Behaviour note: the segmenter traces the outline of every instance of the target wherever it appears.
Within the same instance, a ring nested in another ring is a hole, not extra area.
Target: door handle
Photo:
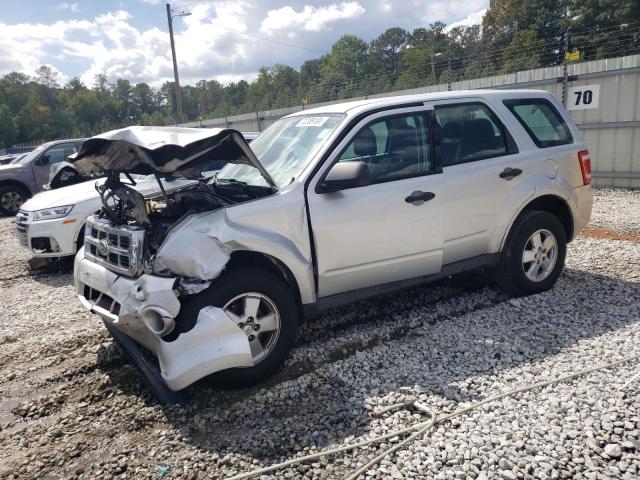
[[[506,179],[507,180],[511,180],[522,173],[522,169],[516,168],[507,167],[499,174],[500,178]]]
[[[432,192],[413,191],[411,195],[405,198],[405,202],[410,203],[417,204],[419,205],[434,198],[435,194]],[[416,203],[420,201],[422,203]]]

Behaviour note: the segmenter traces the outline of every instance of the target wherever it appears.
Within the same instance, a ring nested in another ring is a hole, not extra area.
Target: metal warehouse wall
[[[601,185],[640,187],[640,54],[624,57],[572,64],[567,67],[566,105],[579,128],[591,154],[594,184]],[[392,92],[368,96],[373,98],[416,93],[426,93],[450,90],[489,88],[531,88],[548,90],[562,102],[564,71],[563,66],[557,66],[432,86]],[[302,110],[301,106],[245,114],[188,123],[183,126],[216,127],[230,126],[243,131],[262,131],[276,120],[287,114]],[[336,102],[308,105],[307,109],[326,104]]]

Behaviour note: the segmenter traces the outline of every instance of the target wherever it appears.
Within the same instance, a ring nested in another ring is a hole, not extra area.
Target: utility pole
[[[172,14],[171,7],[167,2],[166,7],[171,49],[172,53],[173,66],[175,83],[176,111],[176,124],[182,123],[183,116],[182,113],[182,103],[181,92],[176,55],[173,31],[173,18],[179,16],[186,16],[191,14],[188,12],[181,12],[175,15]]]
[[[569,52],[570,44],[570,31],[568,28],[565,36],[563,58],[563,65],[562,98],[562,102],[563,106],[567,107],[568,81],[568,66],[567,53]]]

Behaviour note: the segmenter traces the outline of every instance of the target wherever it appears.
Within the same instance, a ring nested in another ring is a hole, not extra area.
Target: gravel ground
[[[590,223],[589,227],[608,229],[623,233],[636,233],[640,232],[640,192],[636,190],[617,188],[599,188],[596,190],[597,200],[594,204]]]
[[[429,420],[419,409],[407,407],[372,416],[376,409],[414,399],[443,415],[510,389],[528,385],[640,353],[640,242],[580,237],[568,249],[567,268],[552,292],[513,300],[490,288],[463,289],[448,281],[336,310],[305,326],[285,368],[267,383],[245,390],[221,390],[205,380],[186,390],[190,400],[184,407],[156,406],[133,368],[113,344],[98,319],[87,314],[72,296],[72,275],[67,272],[29,272],[26,255],[14,239],[12,219],[0,218],[0,443],[0,478],[222,478],[299,456],[355,442]],[[367,478],[506,479],[637,479],[640,475],[640,379],[623,386],[640,371],[640,362],[636,361],[495,402],[444,423],[367,471]],[[597,190],[593,228],[640,234],[640,191]],[[263,478],[345,478],[398,439],[385,443],[300,464],[273,473]]]

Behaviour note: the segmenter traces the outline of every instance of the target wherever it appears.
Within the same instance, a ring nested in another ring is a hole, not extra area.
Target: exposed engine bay
[[[218,180],[215,176],[209,179],[203,178],[196,182],[173,191],[167,192],[161,178],[156,174],[160,193],[145,196],[135,189],[136,180],[128,173],[110,172],[105,182],[95,185],[102,202],[102,208],[97,217],[107,219],[115,226],[125,225],[142,227],[146,230],[145,241],[145,257],[150,257],[155,254],[171,229],[185,218],[193,214],[211,211],[271,193],[269,189],[248,186],[243,184]]]

